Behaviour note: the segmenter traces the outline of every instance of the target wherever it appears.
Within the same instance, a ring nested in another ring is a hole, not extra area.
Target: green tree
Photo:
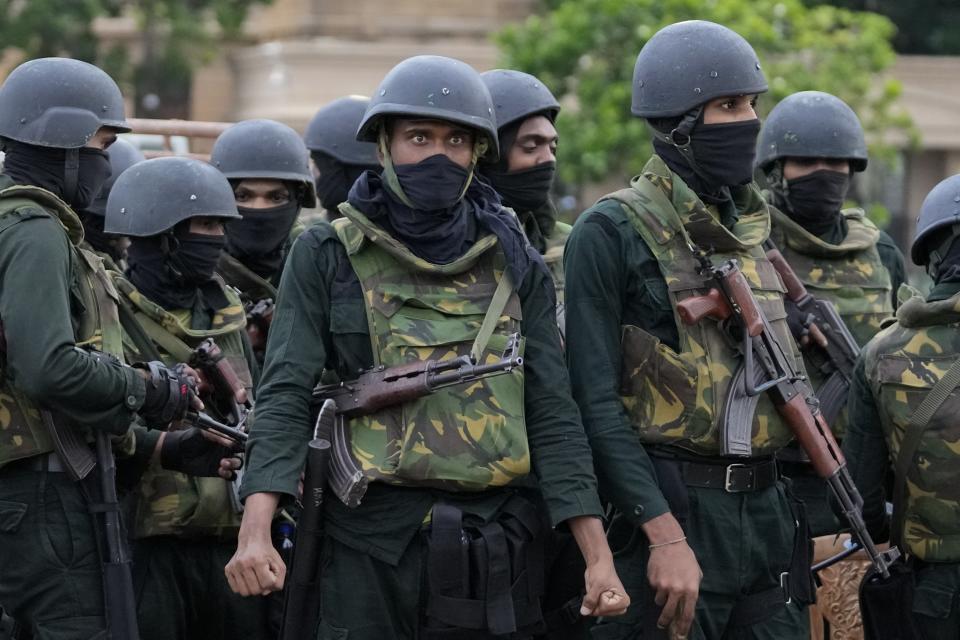
[[[912,54],[955,55],[960,54],[960,3],[953,0],[832,0],[829,4],[855,10],[873,11],[889,17],[897,26],[897,32],[893,40],[894,47],[899,53]],[[825,0],[804,0],[809,5],[823,4]]]
[[[890,43],[896,29],[887,17],[826,6],[808,8],[801,0],[547,0],[546,11],[505,29],[497,36],[504,66],[531,72],[552,88],[565,107],[557,123],[561,138],[558,166],[563,179],[576,186],[611,178],[625,180],[640,169],[651,151],[644,121],[630,116],[632,70],[638,51],[657,30],[673,22],[690,19],[708,19],[728,26],[744,36],[759,53],[771,90],[760,99],[761,117],[783,97],[800,90],[818,89],[840,96],[857,111],[872,141],[881,141],[870,150],[874,155],[890,157],[894,149],[881,143],[892,129],[912,133],[908,117],[895,111],[894,103],[901,90],[899,83],[881,75],[892,63],[895,55]]]
[[[122,84],[132,87],[137,114],[154,117],[186,117],[189,105],[190,86],[193,68],[211,58],[220,42],[237,37],[250,7],[256,4],[268,4],[273,0],[0,0],[0,39],[5,47],[20,50],[25,59],[47,56],[66,56],[98,64]],[[100,46],[92,28],[94,18],[129,15],[136,19],[142,36],[143,51],[135,65],[126,48],[121,45],[107,48]]]

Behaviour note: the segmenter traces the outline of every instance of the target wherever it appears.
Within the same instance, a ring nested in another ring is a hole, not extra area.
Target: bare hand
[[[218,471],[218,475],[225,480],[233,480],[237,478],[236,472],[241,468],[243,463],[242,454],[237,454],[230,457],[221,458]]]
[[[657,623],[658,628],[670,627],[671,637],[685,637],[692,626],[702,575],[699,565],[693,552],[685,541],[651,549],[647,568],[648,580],[655,593],[655,603],[663,608]]]
[[[254,493],[246,498],[244,513],[238,538],[238,547],[233,557],[225,568],[225,574],[230,587],[235,593],[244,596],[267,595],[271,592],[281,590],[285,581],[286,566],[272,544],[270,533],[271,522],[279,501],[279,495],[270,493]]]
[[[630,603],[630,599],[625,590],[617,574],[611,556],[587,566],[585,574],[586,593],[580,611],[582,616],[617,616],[625,613]]]

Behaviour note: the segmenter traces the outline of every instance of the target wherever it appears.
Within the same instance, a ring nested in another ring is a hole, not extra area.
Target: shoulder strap
[[[499,280],[495,291],[476,338],[471,348],[471,357],[475,363],[480,363],[482,355],[495,329],[496,325],[506,306],[513,290],[513,286],[509,274],[509,270],[505,267]]]
[[[902,443],[895,464],[895,475],[891,537],[892,542],[901,545],[902,533],[905,517],[905,504],[908,467],[912,462],[925,427],[947,399],[960,384],[960,360],[956,360],[944,377],[940,379],[922,401],[920,405],[910,417]]]
[[[178,362],[189,362],[194,352],[187,344],[171,333],[161,325],[144,313],[134,312],[134,317],[152,341],[158,345]]]

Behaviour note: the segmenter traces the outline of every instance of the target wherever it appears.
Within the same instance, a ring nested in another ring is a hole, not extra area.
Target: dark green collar
[[[934,286],[926,298],[927,302],[933,302],[947,299],[955,295],[960,292],[960,282],[944,282]]]

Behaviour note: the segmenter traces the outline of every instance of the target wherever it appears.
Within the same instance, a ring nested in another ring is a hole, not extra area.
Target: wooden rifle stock
[[[794,272],[778,249],[772,249],[766,252],[767,257],[778,273],[786,289],[787,298],[796,303],[800,303],[810,296],[804,285]]]

